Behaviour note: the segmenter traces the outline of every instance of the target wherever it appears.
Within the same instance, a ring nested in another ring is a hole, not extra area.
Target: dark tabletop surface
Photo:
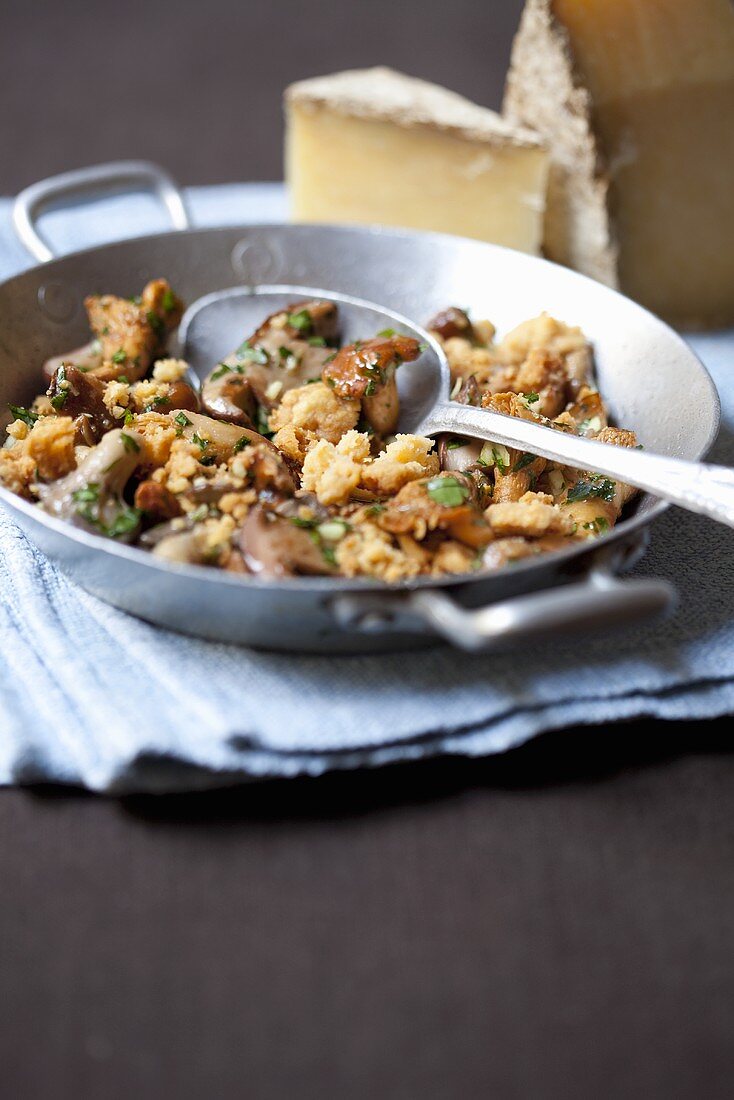
[[[734,740],[729,720],[700,724],[633,724],[562,731],[493,761],[453,760],[190,796],[114,801],[50,789],[0,792],[0,1095],[4,1098],[276,1098],[559,1097],[729,1098],[734,1074]],[[313,1],[95,4],[52,0],[23,5],[0,1],[0,194],[60,170],[115,157],[151,156],[188,183],[280,177],[280,90],[289,79],[382,61],[446,84],[496,107],[521,0],[353,2],[331,7]]]

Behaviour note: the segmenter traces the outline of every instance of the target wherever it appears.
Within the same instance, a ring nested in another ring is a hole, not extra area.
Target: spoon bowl
[[[400,432],[417,434],[435,408],[448,402],[451,382],[449,365],[442,348],[431,334],[399,313],[349,295],[300,286],[265,285],[252,287],[235,287],[204,296],[192,304],[183,316],[179,330],[182,352],[198,382],[203,382],[215,364],[231,353],[249,333],[254,332],[268,315],[291,308],[296,302],[316,299],[333,302],[339,306],[341,344],[369,339],[387,329],[417,339],[423,350],[417,360],[402,365],[396,376],[400,400]]]
[[[630,484],[729,526],[734,526],[734,471],[724,467],[689,462],[598,442],[534,422],[450,401],[451,376],[448,362],[441,346],[426,330],[392,310],[346,294],[299,286],[265,285],[232,288],[199,298],[185,313],[179,332],[184,356],[201,382],[213,367],[263,322],[264,317],[306,299],[324,299],[339,305],[342,343],[349,344],[390,329],[418,340],[424,350],[414,362],[404,364],[397,373],[400,408],[399,431],[432,437],[444,433],[482,439],[538,455],[577,469],[588,470]]]

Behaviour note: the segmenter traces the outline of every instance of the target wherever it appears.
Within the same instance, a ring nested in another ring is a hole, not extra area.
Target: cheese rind
[[[286,91],[286,171],[294,220],[383,224],[442,231],[491,241],[535,253],[541,244],[548,158],[535,135],[449,91],[386,69],[373,69],[336,74],[295,84]]]
[[[544,248],[549,256],[621,289],[677,324],[699,327],[734,322],[734,39],[734,6],[723,0],[528,0],[514,45],[504,108],[509,119],[535,127],[545,139],[552,154]]]

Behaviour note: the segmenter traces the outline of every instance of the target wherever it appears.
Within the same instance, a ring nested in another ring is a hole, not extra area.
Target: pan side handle
[[[372,596],[350,595],[339,599],[335,611],[342,625],[377,632],[393,614],[409,614],[421,620],[434,632],[457,647],[471,652],[496,651],[523,643],[628,626],[670,612],[678,601],[673,586],[661,579],[638,578],[621,580],[604,568],[595,568],[584,581],[519,596],[472,611],[463,607],[445,591],[434,589],[419,590],[392,600]]]
[[[71,171],[38,182],[21,191],[15,201],[12,215],[15,232],[23,245],[37,261],[45,262],[56,258],[53,249],[37,228],[37,220],[41,209],[57,199],[93,194],[97,195],[140,187],[154,191],[167,211],[175,230],[189,229],[191,223],[182,192],[169,174],[153,163],[144,161],[119,161]]]

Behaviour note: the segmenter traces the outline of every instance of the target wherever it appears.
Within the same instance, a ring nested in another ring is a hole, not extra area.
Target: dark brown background
[[[0,791],[0,1096],[11,1098],[268,1098],[569,1097],[721,1098],[731,1096],[734,1022],[734,761],[730,721],[689,725],[638,724],[556,733],[506,757],[485,762],[443,761],[375,773],[259,786],[218,794],[115,803],[72,793]],[[414,0],[346,4],[201,2],[194,4],[0,3],[0,194],[56,171],[113,157],[152,156],[187,183],[280,176],[280,91],[291,79],[347,66],[387,62],[497,106],[519,1],[457,0],[442,6]]]
[[[317,0],[234,0],[87,2],[76,0],[0,0],[0,193],[10,193],[44,176],[73,167],[116,158],[145,157],[163,164],[185,184],[282,178],[282,90],[292,80],[345,68],[385,64],[443,83],[489,106],[499,107],[512,36],[522,7],[521,0],[452,0],[446,5],[424,0],[349,0],[340,4]]]

